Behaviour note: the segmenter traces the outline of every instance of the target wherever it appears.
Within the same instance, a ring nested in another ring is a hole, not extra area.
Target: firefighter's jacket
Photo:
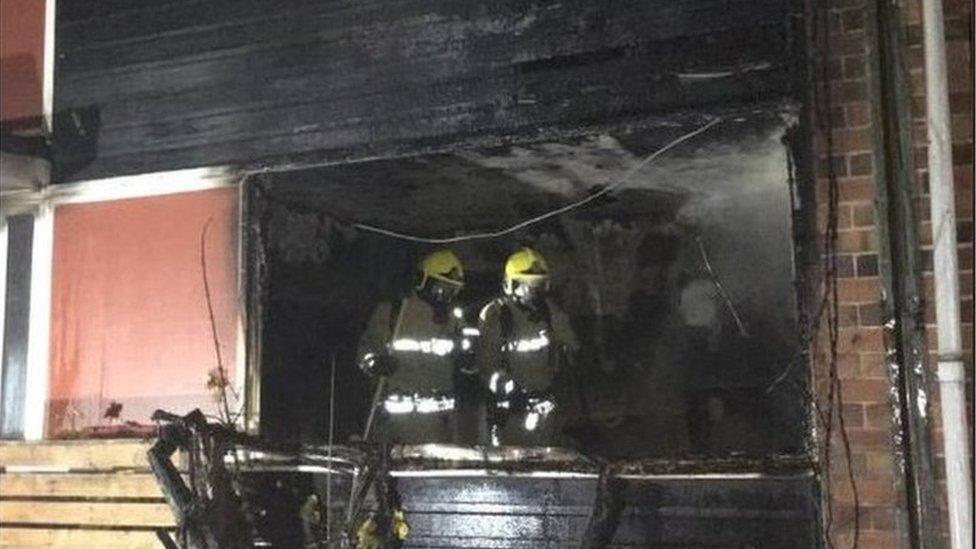
[[[488,303],[481,312],[479,319],[480,336],[476,356],[479,375],[494,400],[493,406],[495,413],[504,410],[501,422],[495,414],[492,444],[553,445],[559,442],[558,430],[569,414],[576,412],[576,402],[571,402],[578,388],[567,386],[567,381],[574,379],[573,360],[579,346],[566,314],[549,300],[541,312],[534,313],[518,306],[507,297],[500,297]]]
[[[464,363],[459,357],[470,353],[473,341],[464,334],[461,320],[449,310],[442,319],[436,319],[434,308],[418,296],[410,296],[398,304],[381,303],[374,312],[359,343],[358,360],[362,363],[374,356],[389,354],[396,366],[387,381],[385,394],[381,395],[380,410],[383,421],[380,430],[388,441],[405,443],[454,442],[456,426],[453,418],[456,405],[456,379]]]

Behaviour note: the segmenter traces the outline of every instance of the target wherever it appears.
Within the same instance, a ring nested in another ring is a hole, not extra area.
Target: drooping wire
[[[824,242],[824,291],[821,309],[829,301],[827,319],[829,355],[828,364],[827,406],[822,418],[824,425],[823,460],[821,474],[826,502],[825,536],[828,547],[834,547],[830,534],[834,519],[830,479],[832,472],[832,441],[834,433],[834,414],[837,413],[837,422],[847,468],[847,479],[851,489],[854,514],[852,549],[858,548],[860,529],[860,506],[858,490],[853,471],[851,449],[843,412],[842,382],[838,373],[837,351],[839,338],[839,304],[837,256],[839,191],[834,157],[833,126],[833,109],[830,66],[831,57],[830,20],[830,9],[826,0],[820,0],[813,21],[816,26],[816,37],[821,55],[820,76],[822,106],[818,115],[821,131],[825,139],[827,176],[828,180],[828,211],[826,231]],[[818,324],[822,319],[816,318]]]
[[[224,423],[229,426],[233,422],[226,390],[229,385],[223,363],[212,300],[208,277],[206,257],[206,236],[213,220],[211,216],[205,223],[201,232],[200,247],[200,261],[205,295],[205,299],[217,363],[218,383],[218,392]]]
[[[231,414],[227,392],[229,387],[233,392],[235,399],[241,400],[238,393],[229,385],[223,363],[213,306],[208,274],[206,256],[206,236],[213,218],[209,217],[205,223],[201,232],[200,249],[200,262],[204,291],[215,354],[217,362],[219,403],[222,407],[220,422],[226,429],[236,433],[236,423],[243,413],[243,402],[236,416]],[[253,534],[254,528],[250,503],[245,496],[237,450],[234,448],[231,453],[233,466],[230,472],[233,488],[239,496],[244,516]],[[190,452],[191,460],[198,457],[196,452]],[[191,466],[191,472],[195,469]]]
[[[583,206],[615,190],[629,181],[635,174],[669,150],[686,141],[705,132],[720,122],[721,118],[717,117],[698,128],[681,136],[658,149],[643,159],[629,170],[619,179],[580,200],[501,229],[452,237],[434,238],[412,235],[362,223],[352,223],[353,227],[364,231],[413,242],[432,244],[448,244],[476,240],[483,240],[501,237],[521,230],[551,218],[568,212]]]
[[[330,367],[329,417],[328,436],[328,468],[326,478],[326,538],[331,544],[332,538],[332,483],[334,432],[335,422],[335,392],[336,358],[334,350],[331,354]]]
[[[736,325],[741,337],[746,338],[750,337],[749,332],[744,322],[738,312],[733,301],[712,266],[707,253],[702,237],[698,234],[695,238],[703,264],[713,283],[723,300]]]

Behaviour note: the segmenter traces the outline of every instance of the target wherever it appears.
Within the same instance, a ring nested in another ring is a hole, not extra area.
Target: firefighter
[[[374,410],[377,435],[386,442],[403,444],[438,443],[458,443],[456,413],[458,376],[474,376],[472,330],[463,326],[463,310],[457,307],[456,299],[464,284],[464,272],[458,257],[448,249],[441,249],[426,255],[418,264],[418,281],[414,292],[398,303],[381,303],[374,312],[361,339],[357,356],[359,367],[374,379]]]
[[[556,446],[563,444],[562,428],[569,416],[577,410],[575,388],[568,380],[573,379],[573,358],[579,346],[565,313],[548,298],[550,271],[545,259],[534,249],[523,247],[510,256],[505,265],[502,295],[488,303],[480,313],[479,322],[480,339],[476,356],[479,374],[489,393],[488,428],[491,445]]]

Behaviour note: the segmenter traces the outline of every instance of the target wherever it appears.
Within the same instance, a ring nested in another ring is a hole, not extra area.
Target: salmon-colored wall
[[[42,113],[42,88],[44,37],[45,0],[0,0],[0,120],[32,119],[36,123]]]
[[[201,233],[207,220],[212,218],[206,241],[208,275],[223,360],[232,381],[236,338],[237,190],[233,188],[99,203],[58,206],[55,212],[52,297],[50,398],[48,410],[48,435],[61,436],[95,425],[118,425],[126,420],[148,425],[151,412],[158,407],[182,413],[199,406],[209,413],[216,413],[214,394],[206,388],[208,374],[217,364],[208,316],[200,260]],[[101,416],[113,401],[123,404],[120,420],[110,421]]]

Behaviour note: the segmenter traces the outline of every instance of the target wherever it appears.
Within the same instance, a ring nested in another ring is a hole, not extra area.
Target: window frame
[[[3,236],[8,235],[6,217],[17,214],[31,214],[34,218],[34,234],[31,249],[31,278],[26,391],[25,395],[23,440],[38,441],[45,439],[47,423],[46,411],[51,370],[50,357],[51,298],[53,266],[54,219],[58,206],[161,196],[172,194],[196,192],[228,187],[238,187],[238,200],[242,200],[241,177],[237,171],[225,166],[159,172],[43,186],[38,190],[1,193],[4,205],[0,221]],[[244,328],[246,324],[246,309],[238,305],[235,346],[238,350],[235,367],[234,389],[242,395],[249,374],[246,370]],[[238,207],[237,248],[238,255],[236,303],[243,303],[243,278],[241,258],[243,239],[241,223],[245,213]],[[1,258],[6,268],[7,247],[5,240]],[[250,408],[245,400],[243,417],[250,417]],[[4,304],[0,299],[0,315],[5,315]]]

